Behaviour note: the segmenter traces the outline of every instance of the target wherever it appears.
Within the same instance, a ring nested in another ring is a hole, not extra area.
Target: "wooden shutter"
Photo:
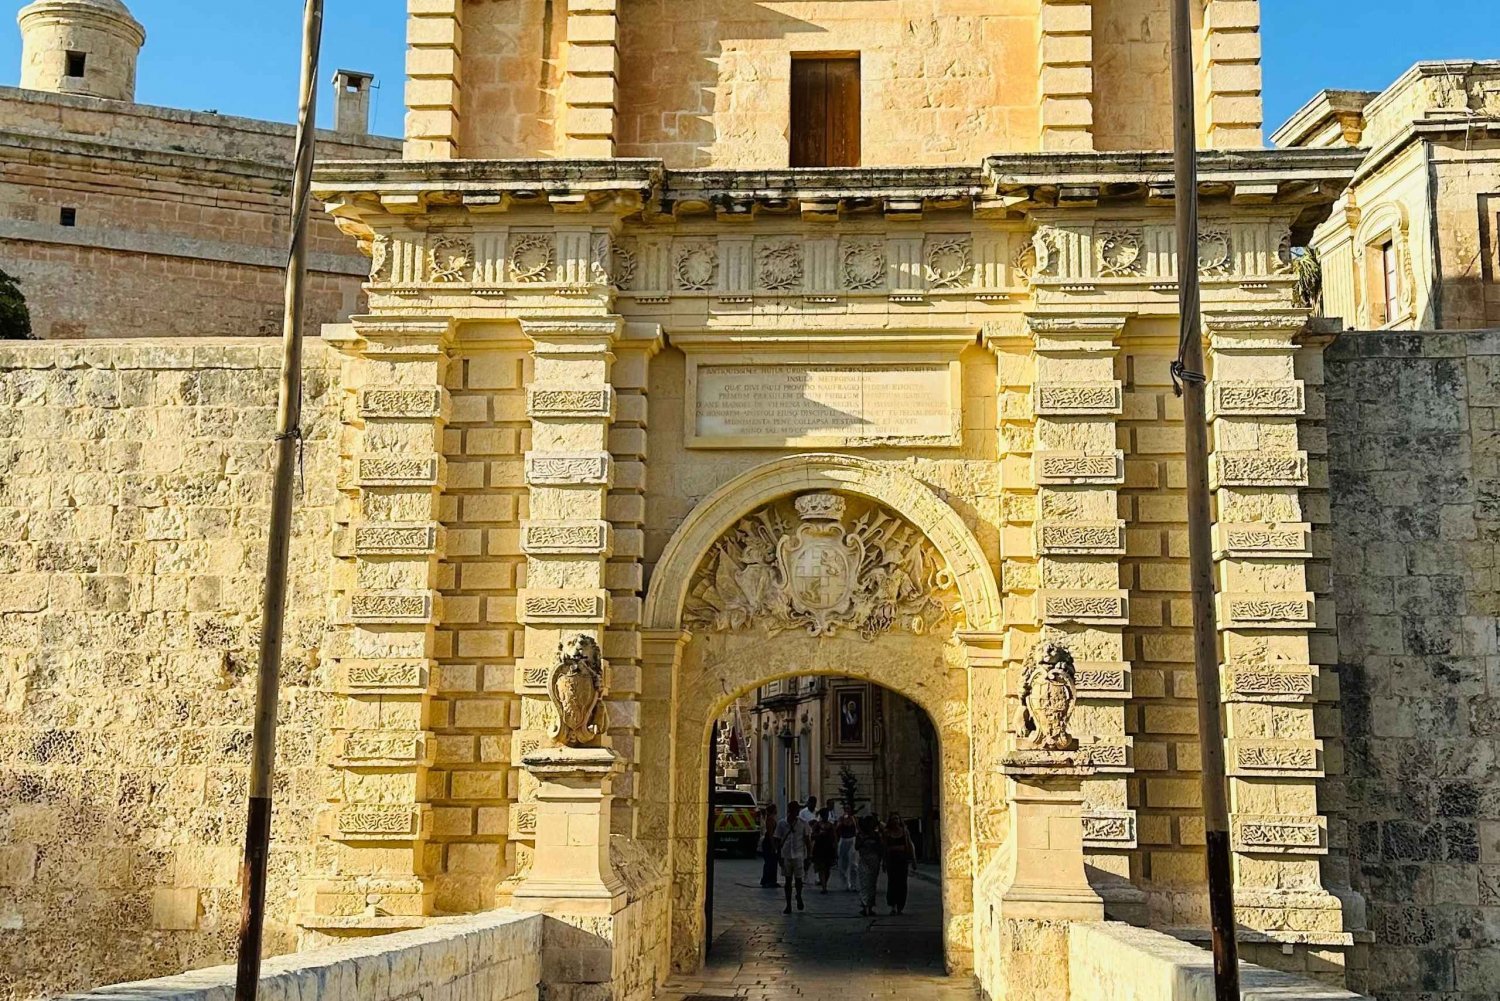
[[[800,57],[792,61],[790,165],[794,167],[858,167],[860,162],[861,118],[860,69],[858,57]]]

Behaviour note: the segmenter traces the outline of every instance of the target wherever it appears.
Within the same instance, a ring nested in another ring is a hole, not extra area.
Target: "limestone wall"
[[[1067,959],[1071,1001],[1211,1001],[1215,996],[1212,954],[1157,931],[1113,923],[1099,924],[1074,924],[1068,931]],[[1241,989],[1243,998],[1283,1001],[1370,1001],[1362,996],[1298,976],[1261,968],[1249,963],[1241,963]]]
[[[294,130],[288,125],[0,87],[0,265],[19,280],[37,338],[130,337],[149,331],[159,336],[278,335],[281,323]],[[311,324],[334,322],[359,310],[369,263],[325,214],[313,214],[308,305]],[[318,149],[325,158],[383,158],[396,154],[395,141],[370,137],[358,142],[324,133]]]
[[[267,962],[262,969],[260,997],[308,998],[321,1001],[431,1001],[466,997],[486,1001],[536,1001],[541,970],[542,916],[508,911],[496,911],[465,919],[441,922],[425,929],[352,941]],[[137,983],[124,983],[73,996],[78,1001],[203,1001],[232,996],[236,969],[227,966]]]
[[[1500,595],[1495,573],[1500,540],[1500,336],[1493,331],[1468,334],[1345,334],[1327,353],[1332,477],[1333,585],[1337,601],[1342,722],[1347,734],[1347,802],[1354,887],[1366,896],[1375,938],[1367,969],[1351,969],[1351,984],[1389,1001],[1481,1001],[1500,992],[1500,956],[1495,929],[1500,917],[1500,793],[1494,780],[1500,733]]]
[[[239,913],[238,868],[242,835],[279,350],[274,342],[154,339],[81,344],[35,343],[0,348],[0,668],[0,996],[30,997],[223,962],[232,955]],[[303,480],[298,504],[284,664],[268,946],[273,953],[295,949],[296,876],[310,869],[314,811],[324,794],[329,704],[320,656],[326,628],[338,419],[330,352],[308,344]]]

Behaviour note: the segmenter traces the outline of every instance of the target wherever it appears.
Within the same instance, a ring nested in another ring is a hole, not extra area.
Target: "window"
[[[70,78],[81,78],[85,76],[87,57],[86,53],[69,50],[66,54],[66,76]]]
[[[77,209],[72,207],[63,207],[60,212],[60,225],[64,227],[75,227],[77,224]]]
[[[1396,246],[1394,241],[1387,241],[1379,248],[1382,273],[1382,301],[1384,317],[1383,324],[1392,322],[1399,316],[1399,289]]]
[[[794,167],[857,167],[860,161],[861,122],[860,64],[858,56],[811,55],[794,57],[791,68],[791,137],[790,164]]]

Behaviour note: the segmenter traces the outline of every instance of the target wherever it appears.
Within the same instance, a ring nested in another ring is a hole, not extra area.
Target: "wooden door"
[[[860,63],[857,57],[796,57],[792,61],[790,165],[794,167],[856,167],[860,165],[861,118]]]

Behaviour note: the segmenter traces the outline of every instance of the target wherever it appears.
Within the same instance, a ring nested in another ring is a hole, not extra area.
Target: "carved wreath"
[[[516,237],[511,252],[511,271],[515,281],[527,283],[538,283],[547,281],[551,276],[555,260],[554,242],[551,236],[543,234],[527,234]]]
[[[679,287],[684,290],[701,292],[712,290],[717,279],[719,265],[715,248],[709,244],[697,243],[678,246],[675,257],[675,269]]]
[[[795,291],[801,288],[803,281],[803,267],[802,246],[797,242],[791,240],[760,247],[758,267],[758,280],[763,289],[775,291]]]
[[[474,258],[473,244],[467,239],[455,237],[443,237],[433,242],[429,250],[429,277],[432,282],[441,283],[454,283],[466,281],[472,270]]]
[[[873,505],[859,517],[850,517],[845,497],[827,492],[799,496],[789,512],[784,502],[770,505],[744,519],[709,552],[692,583],[685,617],[690,628],[730,633],[763,627],[772,633],[801,629],[815,636],[830,636],[849,628],[867,639],[898,629],[922,635],[956,619],[958,605],[954,578],[935,549],[918,530],[893,514]]]
[[[842,254],[843,282],[846,289],[857,291],[877,290],[884,287],[886,280],[887,261],[883,245],[876,241],[855,241],[844,246]]]
[[[969,240],[956,238],[936,241],[927,248],[926,267],[929,284],[934,288],[958,288],[966,286],[973,271],[973,265]]]
[[[1143,274],[1144,262],[1141,233],[1133,230],[1117,230],[1102,234],[1099,250],[1100,274],[1107,277],[1123,277]]]
[[[1201,233],[1198,242],[1198,265],[1201,273],[1206,276],[1215,277],[1229,276],[1233,271],[1232,250],[1229,234],[1221,230],[1213,230]]]
[[[631,247],[618,243],[614,245],[610,262],[610,274],[611,284],[619,291],[632,289],[638,269],[638,260],[635,252]]]

